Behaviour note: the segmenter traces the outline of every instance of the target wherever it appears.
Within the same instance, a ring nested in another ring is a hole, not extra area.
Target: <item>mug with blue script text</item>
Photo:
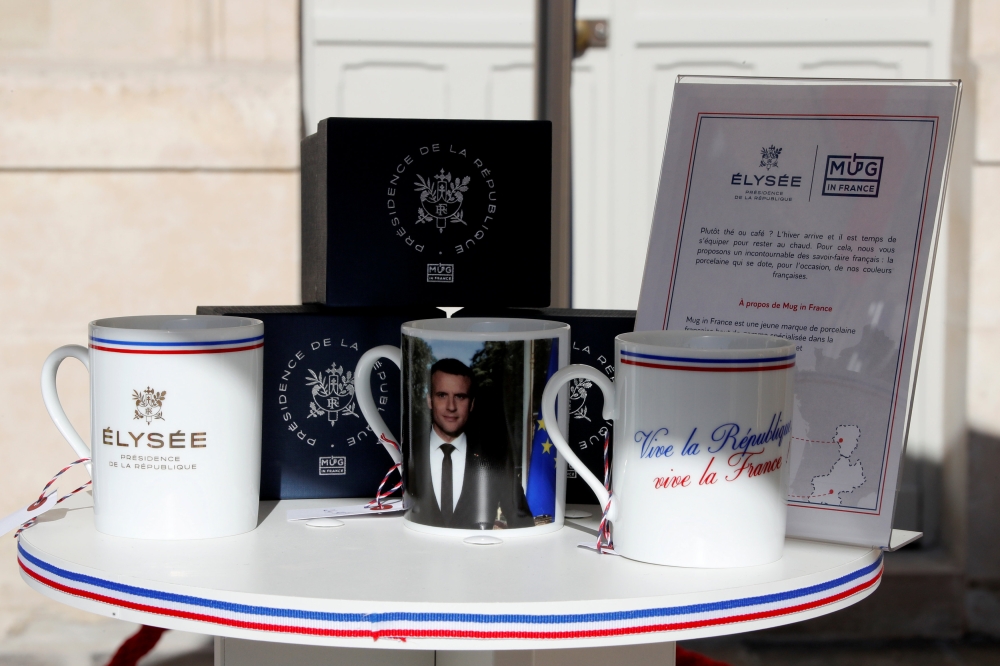
[[[596,494],[608,516],[614,552],[632,559],[656,564],[695,567],[739,567],[769,563],[781,558],[785,536],[786,491],[794,398],[795,344],[780,338],[749,334],[696,331],[650,331],[621,334],[615,338],[615,384],[601,371],[586,365],[571,365],[552,375],[542,399],[543,419],[553,417],[556,397],[564,384],[580,377],[596,383],[605,395],[604,417],[615,420],[611,493],[579,460],[558,431],[549,432],[554,445]]]

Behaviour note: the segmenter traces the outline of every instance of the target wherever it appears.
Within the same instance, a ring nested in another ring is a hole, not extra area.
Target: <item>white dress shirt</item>
[[[452,468],[453,503],[457,505],[463,486],[467,445],[466,435],[464,433],[451,442],[446,442],[440,437],[432,427],[430,434],[430,456],[431,480],[437,504],[441,508],[441,487],[442,467],[444,459],[444,453],[440,448],[444,443],[449,443],[456,448],[451,454]]]

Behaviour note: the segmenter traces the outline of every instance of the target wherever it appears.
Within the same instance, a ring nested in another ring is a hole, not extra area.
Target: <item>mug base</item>
[[[738,560],[723,560],[707,561],[694,558],[668,558],[662,559],[624,551],[616,546],[614,550],[616,554],[633,561],[661,566],[667,566],[681,568],[704,569],[733,569],[767,565],[781,560],[783,556],[783,549],[778,551],[777,555],[769,555],[753,559],[743,557]]]
[[[468,537],[489,536],[502,537],[502,539],[517,538],[543,535],[557,531],[563,527],[563,523],[557,522],[531,527],[526,527],[497,530],[477,530],[439,527],[426,525],[404,519],[404,524],[407,529],[423,533],[464,539]]]
[[[162,529],[155,532],[148,532],[141,530],[134,531],[109,529],[95,521],[95,529],[100,533],[110,536],[133,539],[164,541],[175,541],[223,538],[248,533],[256,529],[258,522],[257,518],[251,523],[246,523],[242,525],[225,529],[208,530],[178,534],[165,533]]]

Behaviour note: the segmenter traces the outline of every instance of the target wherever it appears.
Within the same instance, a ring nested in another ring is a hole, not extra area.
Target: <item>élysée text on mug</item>
[[[157,449],[196,449],[208,447],[208,431],[186,433],[181,429],[171,432],[134,432],[130,430],[113,428],[109,426],[102,429],[102,444],[108,446]],[[197,470],[197,464],[194,460],[177,455],[165,456],[149,456],[126,454],[120,454],[117,460],[108,459],[108,467],[141,471],[189,471]],[[163,408],[167,398],[167,390],[159,391],[148,386],[142,390],[132,390],[132,399],[135,403],[133,420],[144,421],[148,426],[155,421],[167,421]]]
[[[133,538],[174,539],[221,537],[250,531],[256,526],[259,492],[261,434],[263,323],[256,319],[210,316],[160,315],[103,319],[90,323],[88,348],[69,344],[56,350],[47,358],[42,374],[42,397],[56,426],[80,457],[91,458],[95,526],[100,533]],[[69,356],[81,361],[91,371],[91,449],[73,428],[59,402],[55,381],[58,364]]]
[[[794,397],[795,346],[787,340],[765,336],[714,332],[644,331],[617,335],[614,385],[600,370],[586,365],[570,366],[551,376],[542,401],[545,420],[554,415],[554,397],[565,383],[580,378],[593,382],[605,396],[603,416],[615,421],[614,457],[605,474],[605,483],[579,465],[574,452],[556,430],[550,433],[553,443],[597,495],[610,528],[600,538],[619,555],[641,561],[675,566],[728,567],[766,564],[782,557],[786,508],[784,496],[788,467]]]

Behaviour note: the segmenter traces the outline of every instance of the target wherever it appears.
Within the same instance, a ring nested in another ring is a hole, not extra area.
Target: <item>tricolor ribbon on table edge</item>
[[[509,640],[578,639],[682,631],[791,617],[873,591],[883,572],[883,554],[832,580],[774,593],[681,605],[581,613],[495,613],[386,611],[382,612],[332,612],[313,609],[254,605],[166,591],[145,586],[130,585],[69,569],[45,561],[42,553],[18,543],[18,559],[24,576],[34,584],[43,585],[58,593],[141,613],[132,620],[149,623],[157,617],[177,619],[264,633],[345,638],[393,639],[424,638]],[[392,602],[385,602],[382,608],[392,608]]]

